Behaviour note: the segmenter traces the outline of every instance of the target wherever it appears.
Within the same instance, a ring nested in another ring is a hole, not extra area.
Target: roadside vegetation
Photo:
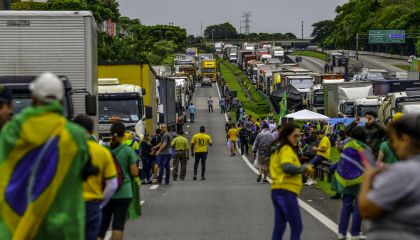
[[[295,56],[305,56],[312,57],[320,59],[324,61],[328,61],[328,55],[325,53],[320,52],[316,51],[305,50],[303,51],[296,51],[290,54],[290,55]]]
[[[411,66],[409,65],[392,65],[406,71],[410,71],[411,70]]]
[[[270,111],[269,101],[260,93],[256,89],[247,76],[238,68],[229,62],[223,59],[219,59],[220,70],[231,92],[232,91],[237,91],[237,97],[241,102],[244,109],[247,113],[252,115],[255,118],[265,118]]]

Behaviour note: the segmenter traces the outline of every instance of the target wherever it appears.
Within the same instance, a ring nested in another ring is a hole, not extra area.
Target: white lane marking
[[[216,84],[217,91],[219,98],[220,101],[221,97],[219,89],[218,84]],[[224,114],[226,122],[228,122],[228,117],[226,113]]]
[[[111,240],[112,235],[112,231],[110,230],[108,230],[104,238],[106,240]]]
[[[160,186],[157,184],[153,185],[149,188],[151,190],[155,190]]]
[[[308,204],[302,200],[298,198],[298,200],[299,206],[314,217],[329,229],[335,233],[336,233],[338,229],[338,225],[326,216]],[[258,170],[253,166],[245,155],[241,155],[241,156],[244,161],[248,166],[254,173],[259,174]],[[267,178],[267,179],[271,185],[272,182],[271,178]]]

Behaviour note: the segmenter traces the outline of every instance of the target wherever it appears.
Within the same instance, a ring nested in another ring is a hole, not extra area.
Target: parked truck
[[[273,58],[277,58],[281,60],[282,61],[284,60],[285,56],[285,52],[283,48],[279,46],[274,46],[273,48],[272,46],[270,53],[272,57]]]
[[[396,92],[388,94],[383,100],[380,104],[378,112],[378,116],[379,124],[385,127],[388,121],[395,113],[400,112],[408,114],[420,114],[420,91],[407,91],[405,92]]]
[[[338,90],[339,98],[340,96],[338,107],[340,113],[344,116],[352,117],[354,116],[358,116],[356,110],[356,100],[359,99],[358,103],[360,109],[362,105],[367,105],[370,109],[372,105],[372,101],[367,101],[366,98],[373,95],[372,85],[368,85],[361,87],[339,87]],[[377,104],[377,99],[376,102]]]
[[[105,142],[109,142],[111,138],[110,133],[110,129],[113,121],[118,120],[124,123],[127,129],[135,131],[140,136],[144,136],[145,132],[145,120],[152,117],[150,109],[146,111],[144,103],[143,96],[146,90],[136,85],[128,84],[121,84],[117,78],[103,78],[99,80],[98,92],[99,106],[99,135]]]
[[[201,67],[202,73],[202,77],[205,78],[210,78],[212,82],[216,82],[217,78],[217,61],[214,59],[205,59],[207,60],[202,60],[202,69]]]
[[[337,83],[334,82],[330,83],[324,83],[323,86],[324,97],[325,115],[326,115],[332,118],[340,117],[339,110],[344,114],[352,114],[354,109],[354,99],[366,97],[372,95],[372,84],[369,82],[351,82]],[[363,88],[368,86],[368,89]]]
[[[176,108],[176,83],[175,79],[168,77],[161,77],[157,79],[158,83],[158,110],[159,114],[158,121],[159,123],[163,123],[170,127],[174,127],[176,124],[176,115],[177,117]]]
[[[238,56],[237,63],[240,69],[243,69],[244,65],[244,60],[246,55],[252,55],[253,53],[253,51],[249,50],[241,50],[238,52]]]
[[[223,48],[223,44],[222,42],[219,42],[215,43],[215,50],[216,54],[222,54]]]
[[[61,76],[66,89],[64,107],[66,116],[70,118],[78,114],[85,114],[92,115],[97,126],[98,119],[96,115],[97,105],[97,61],[96,24],[91,12],[87,11],[0,11],[0,74],[2,78],[1,83],[11,87],[14,100],[15,112],[31,104],[30,97],[29,84],[35,77],[44,72],[48,71]]]

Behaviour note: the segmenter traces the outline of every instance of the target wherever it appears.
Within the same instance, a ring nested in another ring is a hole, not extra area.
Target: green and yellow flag
[[[84,203],[82,193],[82,170],[87,160],[86,131],[70,122],[62,116],[62,106],[57,101],[41,107],[28,107],[3,127],[0,137],[0,239],[23,239],[27,240],[34,239],[84,239],[84,230],[85,220]]]
[[[280,111],[279,109],[280,117],[281,118],[282,118],[286,116],[287,112],[287,93],[288,92],[284,91],[282,98],[279,105]]]

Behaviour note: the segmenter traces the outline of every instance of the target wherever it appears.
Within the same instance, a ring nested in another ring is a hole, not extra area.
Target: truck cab
[[[137,85],[127,84],[120,84],[118,78],[104,78],[99,80],[98,92],[99,106],[99,134],[103,139],[104,142],[108,142],[111,138],[110,133],[110,128],[113,121],[117,120],[122,121],[127,128],[134,131],[139,135],[144,135],[145,131],[144,123],[145,117],[145,108],[143,100],[143,95],[145,94],[145,90]]]
[[[324,114],[324,97],[323,88],[321,84],[317,84],[312,86],[307,96],[307,100],[306,100],[308,104],[308,108],[312,111],[322,114]]]
[[[30,106],[32,102],[32,97],[29,88],[30,83],[35,80],[37,76],[0,76],[0,85],[6,86],[12,92],[12,96],[13,114],[16,114],[26,107]],[[62,80],[64,85],[65,92],[63,104],[64,116],[71,120],[74,116],[74,113],[72,97],[73,92],[70,80],[65,76],[59,76],[60,80]]]
[[[405,92],[396,92],[388,94],[383,100],[380,104],[378,113],[379,123],[382,126],[386,126],[386,121],[396,113],[401,112],[407,114],[420,114],[420,91],[407,91]]]
[[[381,101],[380,97],[376,96],[370,96],[366,98],[362,98],[354,100],[354,115],[358,117],[364,117],[367,112],[373,112],[377,114],[378,113],[378,109],[380,105]]]

